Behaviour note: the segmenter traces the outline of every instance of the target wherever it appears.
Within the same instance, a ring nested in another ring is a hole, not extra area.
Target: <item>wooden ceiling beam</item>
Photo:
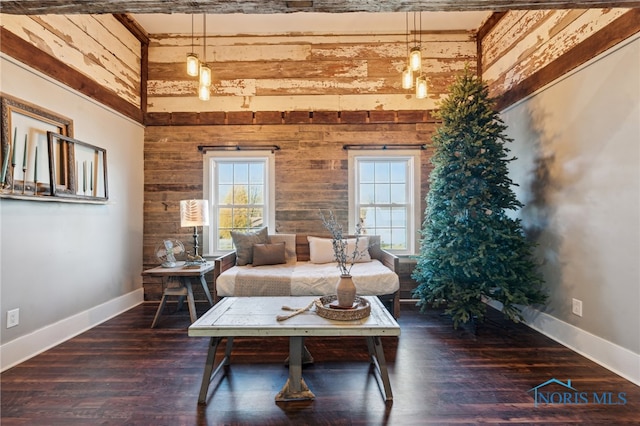
[[[23,15],[46,14],[100,14],[147,13],[199,13],[222,14],[236,13],[259,14],[302,12],[340,13],[355,12],[456,11],[496,11],[543,9],[571,9],[625,7],[640,7],[640,1],[630,0],[607,1],[597,0],[576,0],[572,1],[552,0],[426,0],[419,1],[393,0],[386,1],[372,0],[256,0],[233,1],[225,0],[176,0],[172,1],[160,0],[133,1],[129,0],[98,0],[94,1],[78,0],[2,0],[2,13]]]

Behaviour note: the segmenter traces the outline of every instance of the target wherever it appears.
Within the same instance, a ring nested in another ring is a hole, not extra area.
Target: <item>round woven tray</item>
[[[356,296],[353,309],[333,308],[329,306],[338,299],[336,295],[332,295],[330,296],[325,296],[321,297],[315,301],[316,313],[320,316],[328,319],[345,321],[362,319],[367,317],[370,315],[371,307],[367,300]]]

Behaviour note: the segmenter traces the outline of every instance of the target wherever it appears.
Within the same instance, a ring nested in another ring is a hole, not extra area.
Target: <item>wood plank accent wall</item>
[[[35,51],[40,51],[53,60],[57,60],[71,71],[64,74],[67,78],[74,73],[95,83],[95,92],[99,92],[101,98],[106,98],[105,92],[113,93],[122,102],[110,102],[117,108],[124,108],[128,116],[135,115],[141,117],[140,110],[141,42],[112,15],[16,15],[0,14],[0,25],[3,29],[2,52],[13,48],[12,55],[30,65],[37,65],[39,61],[38,57],[22,58],[19,52],[28,52],[27,48],[16,49],[21,39]],[[60,79],[51,63],[40,71],[55,78]],[[63,80],[69,86],[82,92],[85,85]],[[122,105],[126,102],[132,106]],[[136,115],[132,109],[138,110]],[[4,45],[11,42],[11,46]]]
[[[475,36],[469,32],[423,32],[422,37],[423,60],[430,92],[427,99],[416,99],[413,90],[401,89],[401,72],[406,64],[407,48],[404,34],[384,35],[328,35],[242,36],[228,37],[208,35],[206,58],[214,73],[211,101],[201,102],[197,96],[197,77],[187,77],[185,62],[187,53],[191,51],[191,35],[151,35],[149,48],[148,113],[155,113],[217,111],[372,111],[429,110],[434,108],[458,73],[469,63],[472,69],[476,68],[477,50]],[[195,52],[204,60],[202,36],[195,38]]]
[[[144,267],[158,266],[153,250],[164,238],[176,238],[184,242],[188,250],[192,250],[192,229],[179,227],[179,200],[203,197],[203,155],[197,150],[198,145],[277,144],[282,148],[275,153],[276,232],[326,234],[318,216],[318,209],[332,209],[346,223],[348,207],[347,151],[342,149],[343,144],[365,143],[382,145],[403,144],[429,144],[437,124],[432,120],[428,122],[412,123],[312,124],[235,125],[209,126],[149,126],[145,134]],[[432,168],[430,160],[432,152],[430,147],[421,154],[421,177],[422,211],[429,186],[428,178]],[[162,292],[161,281],[144,278],[145,300],[159,300]]]
[[[482,77],[489,85],[491,95],[499,99],[499,109],[504,108],[589,60],[613,45],[640,31],[640,9],[614,8],[612,9],[581,9],[561,10],[509,11],[500,20],[481,40],[482,52]]]

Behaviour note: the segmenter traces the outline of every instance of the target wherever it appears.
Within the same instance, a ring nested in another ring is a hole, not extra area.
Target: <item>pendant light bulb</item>
[[[409,59],[410,66],[412,70],[413,71],[420,71],[421,69],[422,61],[420,47],[416,46],[415,46],[410,50]]]
[[[210,87],[208,86],[200,85],[199,88],[199,99],[203,101],[208,101],[210,98]]]
[[[413,82],[414,78],[413,76],[413,72],[410,66],[408,64],[407,67],[403,70],[402,77],[402,85],[403,89],[409,89],[413,88]]]
[[[199,70],[199,64],[198,55],[194,53],[189,53],[187,56],[187,74],[190,76],[198,76]]]
[[[422,75],[420,75],[416,80],[416,98],[419,99],[423,99],[427,97],[428,92],[426,76]]]
[[[207,88],[212,85],[211,84],[212,80],[211,70],[207,64],[203,62],[200,66],[200,77],[199,82],[200,86],[206,86]]]

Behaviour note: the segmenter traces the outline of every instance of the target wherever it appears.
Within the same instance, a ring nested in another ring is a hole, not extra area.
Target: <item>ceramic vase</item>
[[[339,307],[352,307],[356,297],[356,289],[351,275],[341,275],[336,288],[337,300]]]

